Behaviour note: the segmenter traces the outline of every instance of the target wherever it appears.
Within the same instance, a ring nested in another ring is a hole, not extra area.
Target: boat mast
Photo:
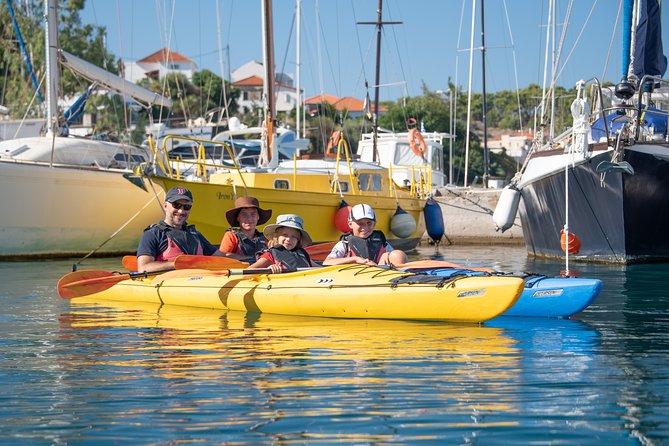
[[[278,166],[278,153],[275,152],[274,130],[275,110],[274,83],[274,67],[272,5],[272,0],[262,0],[263,12],[262,16],[263,20],[264,44],[263,49],[265,73],[264,91],[266,106],[265,127],[267,134],[267,145],[270,156],[268,167],[274,167]]]
[[[481,0],[481,43],[482,65],[482,109],[483,131],[483,162],[484,166],[483,179],[483,187],[487,189],[488,187],[489,171],[489,152],[487,140],[487,113],[486,90],[486,57],[485,34],[484,0]]]
[[[57,121],[57,102],[59,94],[58,87],[58,64],[57,60],[58,40],[58,28],[56,8],[56,0],[45,0],[45,7],[44,15],[45,25],[45,54],[46,76],[46,132],[47,136],[52,136],[59,133],[59,129]]]
[[[546,35],[543,76],[542,93],[542,97],[540,105],[540,125],[539,127],[541,143],[545,142],[546,114],[546,105],[547,101],[546,94],[546,88],[548,72],[549,49],[550,41],[551,43],[550,32],[551,24],[554,19],[553,16],[553,0],[549,0],[548,15],[546,30]]]
[[[301,40],[301,0],[296,0],[296,73],[296,99],[297,97],[296,106],[296,138],[301,139],[301,101],[300,82],[301,60],[301,46],[300,48]]]
[[[377,35],[376,56],[375,79],[375,92],[374,103],[373,126],[373,162],[377,162],[378,152],[378,123],[379,101],[380,70],[381,39],[382,29],[382,0],[378,0],[377,21]]]
[[[473,61],[474,41],[476,7],[476,1],[472,1],[471,24],[469,56],[468,92],[467,109],[467,118],[465,144],[465,157],[464,180],[464,187],[467,187],[468,183],[469,150],[470,148],[471,118],[472,88]]]
[[[375,78],[375,92],[373,118],[373,162],[378,162],[378,153],[377,145],[378,139],[378,124],[379,102],[380,72],[381,39],[382,29],[383,25],[389,25],[400,24],[403,22],[383,22],[382,17],[382,0],[378,0],[377,15],[377,22],[357,22],[360,24],[375,25],[377,29],[376,61]]]

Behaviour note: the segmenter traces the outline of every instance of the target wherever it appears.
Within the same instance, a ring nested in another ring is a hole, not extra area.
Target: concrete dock
[[[440,188],[435,191],[434,198],[440,205],[444,217],[445,231],[445,236],[441,244],[471,244],[520,245],[524,243],[521,224],[518,215],[513,226],[504,232],[496,232],[492,218],[493,213],[499,199],[502,189],[461,188]]]

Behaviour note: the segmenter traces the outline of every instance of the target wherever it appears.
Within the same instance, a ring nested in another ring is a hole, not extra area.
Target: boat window
[[[121,163],[126,163],[139,164],[144,162],[147,160],[141,155],[133,154],[129,155],[124,153],[117,153],[114,157],[114,161]]]
[[[382,190],[382,179],[380,174],[361,173],[358,178],[359,182],[359,187],[361,191],[378,191]]]
[[[290,184],[288,180],[284,179],[278,179],[274,180],[274,188],[277,189],[282,189],[287,190],[290,188]]]
[[[443,172],[443,151],[441,150],[433,150],[432,153],[432,170],[436,171]]]
[[[423,165],[428,162],[421,157],[416,155],[411,149],[409,143],[398,143],[396,146],[394,164],[400,166],[414,166]]]
[[[348,193],[350,188],[349,189],[349,185],[348,181],[338,181],[338,188],[334,181],[333,180],[332,185],[332,186],[335,192],[338,193]]]

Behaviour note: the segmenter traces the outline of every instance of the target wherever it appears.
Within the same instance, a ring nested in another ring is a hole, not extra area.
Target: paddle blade
[[[125,268],[130,271],[138,271],[137,256],[127,255],[122,258],[122,263]]]
[[[249,263],[226,257],[190,255],[180,255],[175,260],[175,269],[204,269],[216,271],[221,270],[227,270],[233,268],[244,268],[249,266]]]
[[[130,278],[129,274],[115,274],[107,271],[97,270],[82,270],[67,274],[58,281],[57,288],[59,296],[66,299],[85,296],[109,289],[117,283]]]
[[[305,248],[305,249],[311,258],[316,261],[323,261],[330,253],[336,242],[323,242],[325,243],[320,243],[309,246]]]

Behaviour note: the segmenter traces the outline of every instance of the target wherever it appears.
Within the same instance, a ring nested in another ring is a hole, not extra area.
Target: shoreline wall
[[[440,205],[444,219],[445,235],[441,242],[442,245],[488,244],[503,245],[524,245],[523,234],[519,216],[517,215],[513,226],[503,233],[495,231],[492,216],[503,189],[440,188],[435,191],[434,198]],[[425,234],[423,242],[428,243],[428,238]]]

